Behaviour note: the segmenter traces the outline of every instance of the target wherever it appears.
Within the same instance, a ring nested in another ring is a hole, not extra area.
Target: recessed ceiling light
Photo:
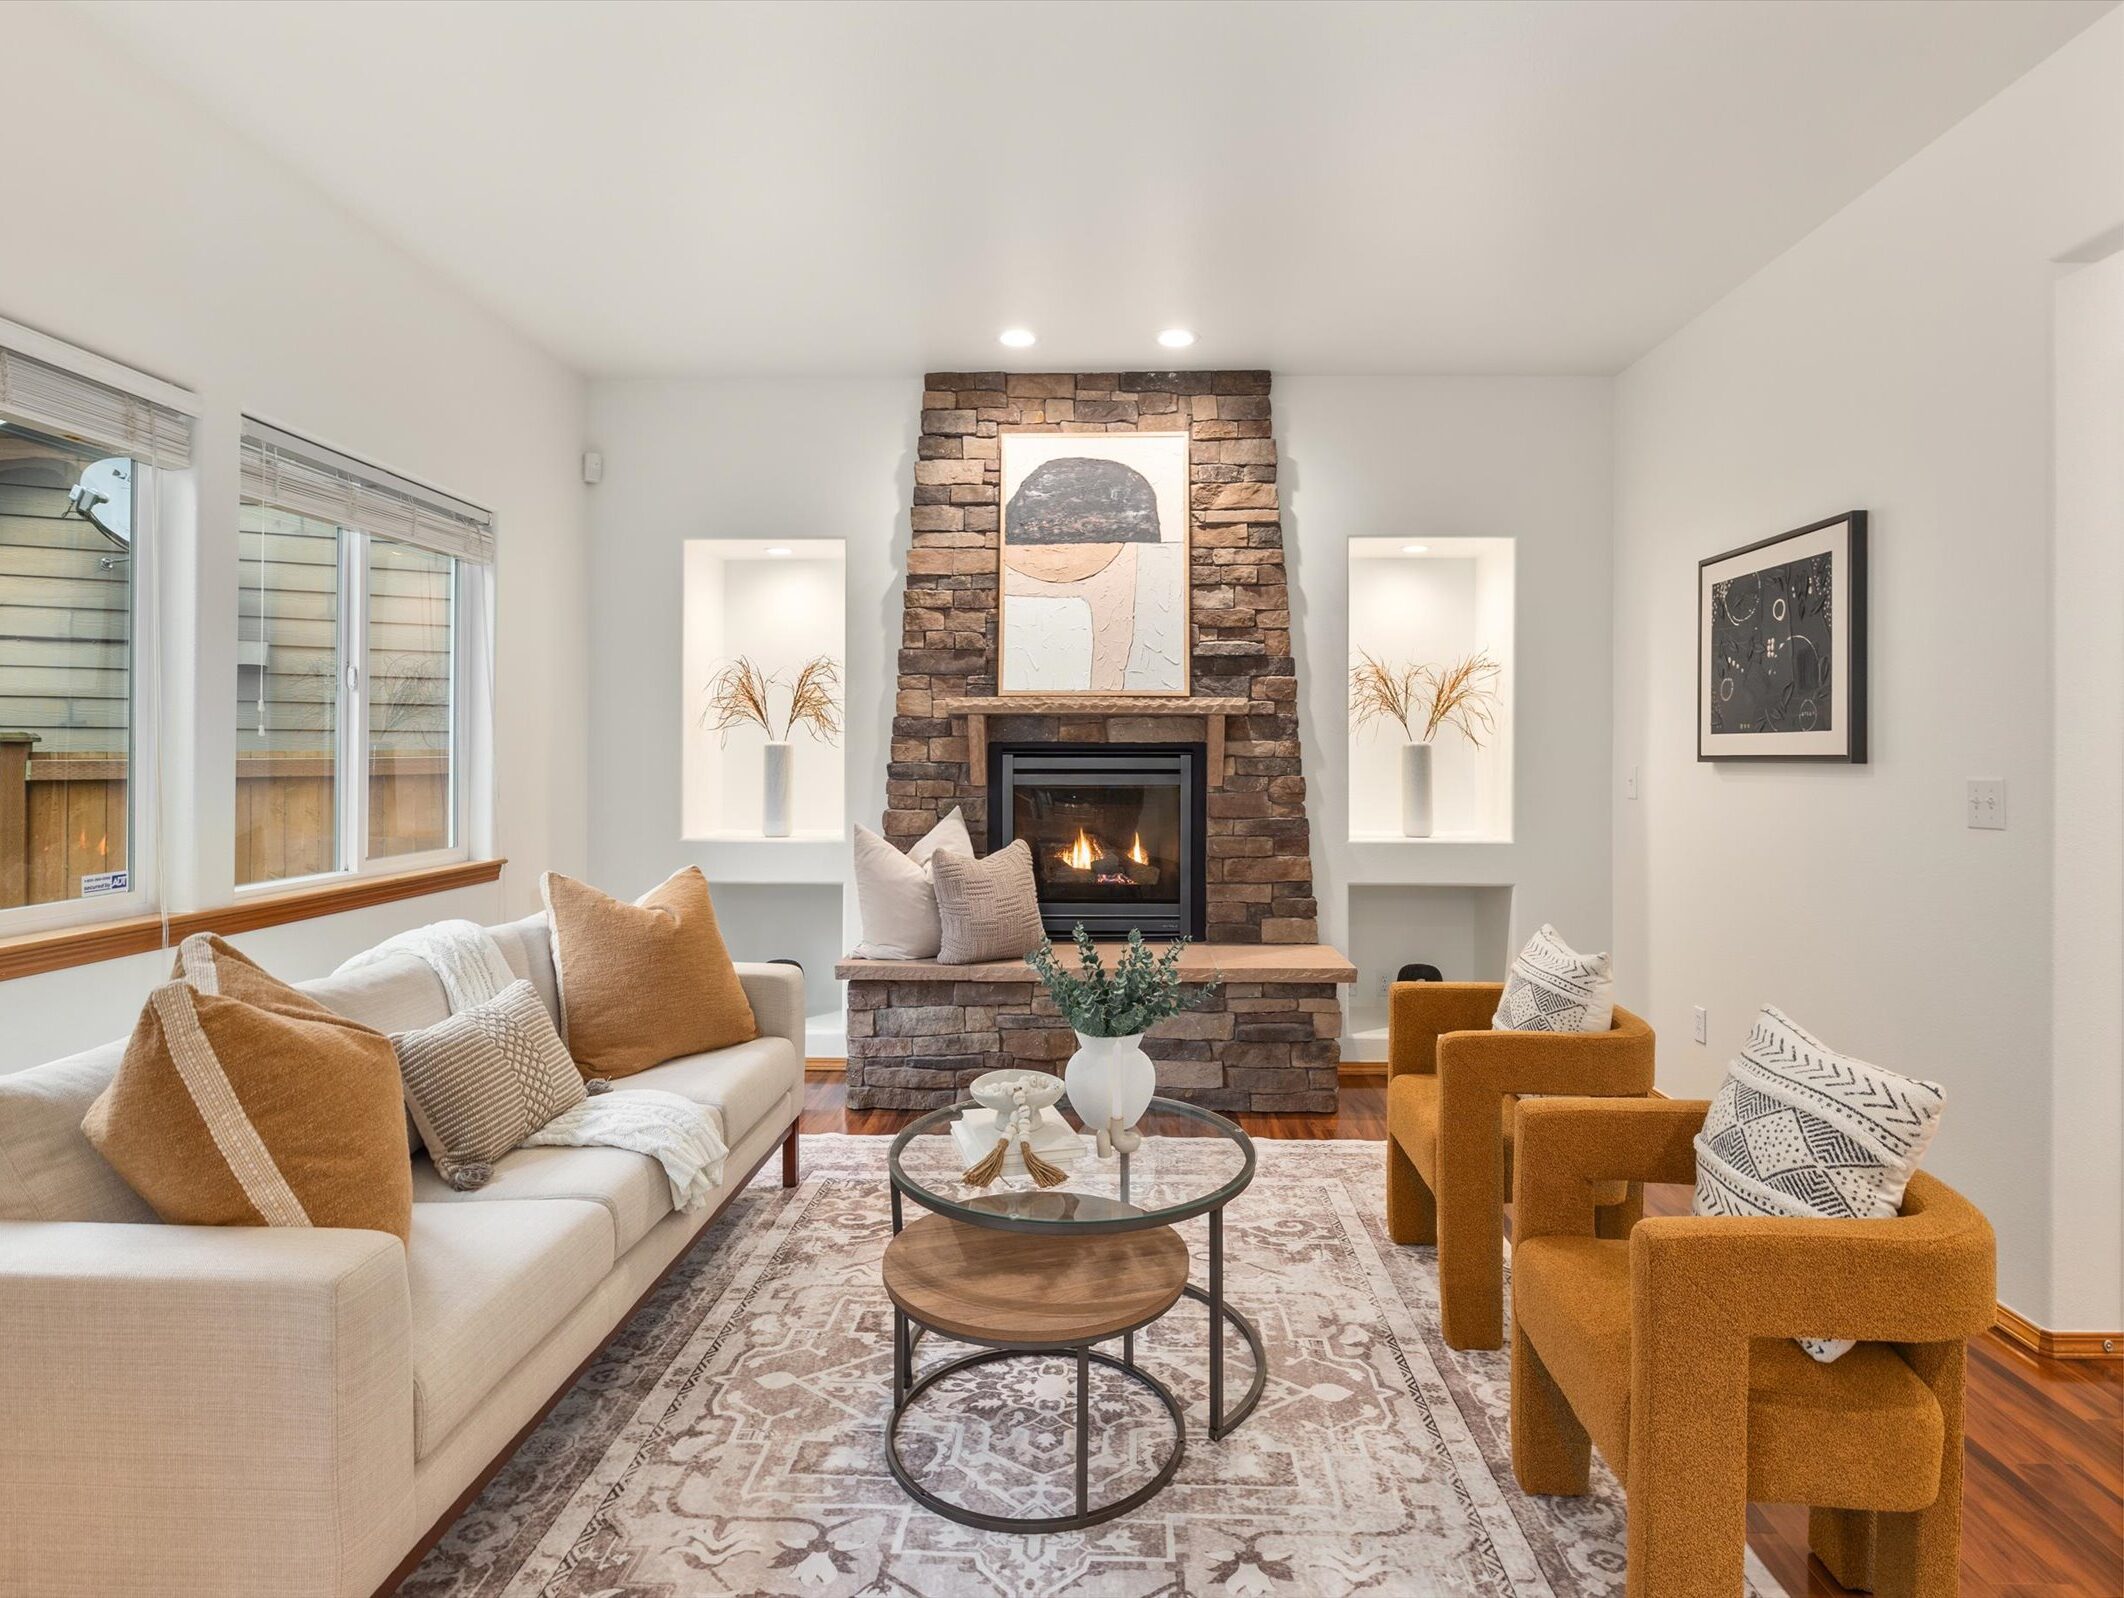
[[[1420,555],[1428,553],[1428,546],[1423,544],[1407,544],[1402,547],[1402,553],[1410,555]]]
[[[1192,331],[1182,328],[1170,328],[1160,332],[1157,336],[1157,342],[1163,347],[1176,349],[1191,346],[1196,340],[1196,336]]]
[[[1023,328],[1010,328],[999,333],[999,342],[1010,348],[1027,348],[1036,344],[1036,336],[1031,330]]]
[[[788,546],[771,546],[764,552],[771,557],[789,557],[793,552]]]

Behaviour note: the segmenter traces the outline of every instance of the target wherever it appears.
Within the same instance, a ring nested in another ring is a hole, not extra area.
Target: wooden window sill
[[[346,878],[286,893],[256,895],[215,909],[181,912],[169,916],[149,915],[0,940],[0,981],[172,947],[194,933],[209,931],[231,935],[496,881],[506,861],[495,859],[457,863],[405,873]]]

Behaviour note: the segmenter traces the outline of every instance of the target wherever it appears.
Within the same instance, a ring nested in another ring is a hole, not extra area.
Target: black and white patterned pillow
[[[1613,987],[1608,954],[1580,955],[1565,944],[1550,925],[1544,924],[1512,963],[1492,1025],[1495,1030],[1604,1033],[1612,1027]]]
[[[1694,1208],[1696,1214],[1880,1220],[1897,1215],[1911,1173],[1934,1135],[1945,1096],[1937,1084],[1891,1072],[1829,1049],[1773,1006],[1762,1008],[1739,1058],[1732,1060],[1695,1143],[1698,1170]],[[1800,1338],[1800,1346],[1818,1361],[1831,1362],[1854,1346],[1849,1340]]]

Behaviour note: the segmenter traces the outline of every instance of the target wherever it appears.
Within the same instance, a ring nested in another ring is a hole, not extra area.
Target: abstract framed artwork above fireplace
[[[1138,929],[1151,938],[1202,937],[1206,918],[1206,751],[1203,743],[1004,742],[988,746],[988,849],[995,851],[1022,837],[1032,853],[1043,925],[1051,937],[1068,938],[1080,922],[1097,938],[1116,938]]]

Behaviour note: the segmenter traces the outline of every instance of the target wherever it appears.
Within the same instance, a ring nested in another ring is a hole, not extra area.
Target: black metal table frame
[[[921,1505],[953,1521],[982,1529],[1037,1534],[1086,1529],[1145,1504],[1170,1482],[1185,1454],[1185,1413],[1168,1388],[1137,1365],[1134,1355],[1135,1334],[1171,1313],[1170,1309],[1120,1334],[1124,1351],[1117,1359],[1088,1344],[978,1344],[979,1352],[954,1358],[915,1377],[913,1370],[914,1347],[925,1327],[894,1306],[894,1400],[886,1435],[888,1466],[901,1487]],[[998,1517],[947,1502],[918,1483],[901,1458],[897,1435],[906,1410],[939,1380],[975,1366],[1026,1356],[1074,1355],[1076,1362],[1076,1514],[1050,1517]],[[899,1154],[906,1143],[938,1121],[975,1107],[971,1100],[924,1116],[896,1136],[888,1162],[893,1234],[903,1230],[903,1194],[923,1207],[966,1224],[1017,1232],[1067,1231],[1086,1236],[1150,1229],[1208,1215],[1209,1279],[1206,1289],[1189,1281],[1182,1292],[1209,1309],[1209,1438],[1219,1442],[1250,1417],[1265,1389],[1267,1366],[1261,1336],[1251,1320],[1224,1300],[1223,1208],[1251,1183],[1257,1163],[1252,1141],[1236,1123],[1201,1107],[1156,1098],[1151,1110],[1177,1113],[1212,1124],[1241,1150],[1245,1162],[1236,1176],[1202,1198],[1170,1209],[1060,1224],[1047,1220],[927,1201],[927,1194],[900,1175]],[[1090,1366],[1095,1363],[1121,1372],[1154,1392],[1165,1408],[1177,1434],[1171,1455],[1150,1480],[1110,1503],[1092,1509],[1088,1493]],[[1247,1393],[1228,1413],[1224,1405],[1225,1326],[1236,1328],[1248,1346],[1254,1371]],[[1120,1204],[1130,1204],[1130,1155],[1120,1153]],[[976,1340],[939,1332],[957,1342]]]

